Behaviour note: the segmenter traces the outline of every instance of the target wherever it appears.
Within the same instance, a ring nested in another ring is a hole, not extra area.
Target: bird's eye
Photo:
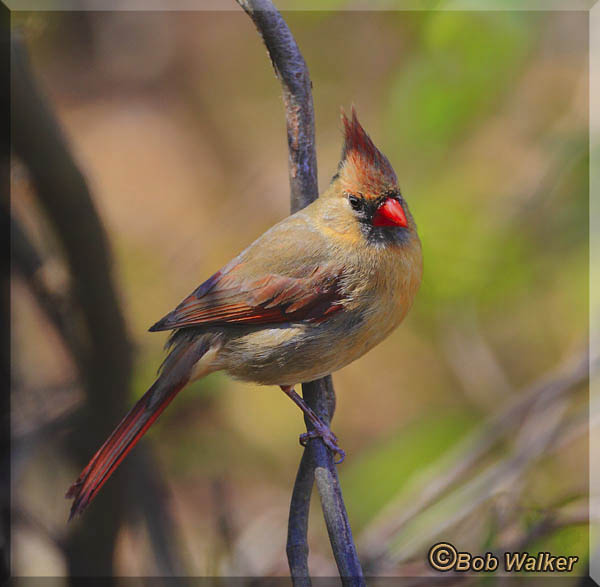
[[[351,206],[354,211],[361,211],[363,207],[363,203],[361,198],[353,195],[349,195],[348,198],[349,202]]]

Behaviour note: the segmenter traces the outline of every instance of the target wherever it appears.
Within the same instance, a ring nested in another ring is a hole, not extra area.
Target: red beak
[[[386,199],[382,205],[380,205],[375,214],[372,222],[373,226],[388,226],[407,227],[408,223],[402,206],[398,200],[390,197]]]

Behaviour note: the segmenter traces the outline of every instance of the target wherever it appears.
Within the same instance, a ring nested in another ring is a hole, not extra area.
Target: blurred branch
[[[541,520],[536,523],[526,532],[511,543],[502,547],[502,552],[521,552],[527,550],[533,543],[551,535],[558,530],[577,525],[587,525],[590,521],[590,510],[589,505],[586,500],[581,504],[572,512],[572,508],[564,508],[565,511],[561,510],[548,512]]]
[[[66,548],[66,537],[63,533],[59,534],[57,533],[42,520],[31,512],[24,509],[18,505],[13,507],[11,512],[14,523],[20,524],[29,528],[45,538],[65,554]]]
[[[314,116],[310,77],[305,61],[287,25],[270,0],[238,0],[239,4],[252,19],[266,46],[276,74],[282,85],[286,116],[292,213],[302,208],[318,198],[317,170],[314,131]],[[287,553],[291,574],[295,585],[309,585],[307,527],[313,479],[316,480],[328,533],[339,572],[344,584],[363,585],[362,571],[358,558],[332,455],[321,440],[317,439],[308,444],[301,460],[292,496],[289,519]],[[302,384],[303,395],[306,402],[324,422],[329,423],[335,410],[335,395],[331,377],[327,376],[321,380]],[[307,431],[313,427],[306,421]]]
[[[164,575],[177,576],[183,574],[183,569],[177,557],[174,553],[175,535],[164,499],[166,489],[156,471],[151,455],[145,447],[140,447],[132,461],[131,485],[137,489],[132,493],[131,500],[145,516],[157,568]],[[46,314],[76,360],[77,364],[81,366],[80,345],[69,319],[69,309],[71,305],[66,297],[51,290],[44,278],[44,264],[39,254],[16,219],[11,216],[11,234],[13,266],[28,285],[40,307]],[[45,442],[58,432],[67,428],[75,422],[76,410],[72,407],[41,425],[37,423],[35,430],[18,438],[13,438],[13,444],[20,448],[21,453],[28,446]],[[46,396],[56,398],[57,394],[51,390],[46,390]]]
[[[487,410],[495,409],[499,401],[514,393],[514,389],[510,383],[497,357],[482,332],[475,313],[472,308],[464,308],[459,311],[454,311],[452,322],[443,330],[441,340],[443,350],[449,365],[462,385],[464,391],[470,401]]]
[[[221,540],[221,547],[229,556],[233,550],[234,536],[235,532],[234,527],[233,513],[231,508],[229,484],[227,479],[221,475],[214,478],[211,483],[212,500],[214,505],[213,510],[217,532]]]
[[[153,550],[156,567],[161,575],[176,576],[183,575],[183,568],[176,554],[176,541],[172,522],[164,499],[167,490],[156,471],[156,466],[146,446],[139,448],[132,460],[130,486],[136,489],[131,492],[131,501],[144,516]],[[46,283],[44,272],[44,264],[41,257],[16,219],[11,216],[11,237],[13,266],[26,282],[40,307],[46,314],[76,360],[77,365],[81,365],[80,344],[70,322],[69,311],[71,304],[66,296],[52,290]],[[13,461],[20,462],[19,453],[27,452],[27,447],[49,441],[57,433],[70,427],[75,423],[78,410],[72,406],[66,410],[40,424],[38,419],[34,430],[13,439]],[[43,394],[56,400],[58,390],[46,389]],[[29,524],[39,528],[41,524]],[[64,539],[62,546],[64,551]]]
[[[11,455],[12,481],[17,485],[21,470],[29,460],[34,451],[41,446],[45,446],[55,441],[65,430],[69,430],[76,422],[79,414],[77,402],[61,408],[58,412],[53,414],[43,413],[43,420],[38,414],[28,422],[28,426],[24,429],[23,424],[18,422],[18,418],[12,412],[11,445]],[[79,388],[71,386],[71,390],[76,394]],[[53,399],[52,390],[49,390],[49,397]],[[41,404],[43,409],[47,403]]]
[[[82,466],[92,452],[97,438],[104,436],[104,428],[118,419],[125,406],[132,363],[132,353],[111,276],[110,256],[105,233],[92,201],[88,187],[70,152],[61,130],[34,79],[25,48],[18,36],[13,36],[11,63],[12,87],[12,142],[14,151],[29,170],[37,198],[61,245],[69,268],[74,305],[68,308],[67,320],[77,331],[75,359],[87,398],[86,410],[81,422],[75,429],[69,448]],[[118,482],[109,489],[106,503],[111,502],[112,515],[105,515],[101,507],[93,510],[85,525],[74,526],[69,539],[67,554],[70,575],[113,575],[113,549],[121,519],[121,489]],[[61,314],[52,312],[55,323],[64,331]]]
[[[69,310],[72,306],[72,301],[68,297],[68,292],[57,292],[48,284],[44,271],[44,263],[40,255],[16,218],[12,214],[10,218],[11,232],[11,254],[13,262],[13,267],[26,283],[40,308],[45,314],[62,339],[82,375],[84,359],[81,353],[82,344],[73,328],[73,318],[69,316]]]
[[[130,485],[136,489],[131,492],[131,501],[144,516],[153,550],[155,563],[161,575],[175,576],[183,575],[183,568],[176,554],[176,546],[175,534],[165,501],[167,490],[156,471],[156,466],[146,446],[139,448],[132,460]],[[67,298],[51,289],[44,278],[44,264],[41,257],[16,219],[11,216],[11,237],[13,266],[30,288],[38,304],[46,314],[76,360],[78,365],[82,359],[77,360],[80,344],[71,326],[68,309],[71,305]],[[59,415],[49,419],[41,425],[38,421],[34,431],[13,439],[13,445],[19,447],[21,452],[28,446],[47,441],[58,432],[67,428],[75,422],[76,409],[72,407]],[[44,395],[48,397],[57,398],[56,390],[46,389]],[[36,528],[41,525],[33,524]]]
[[[70,292],[54,292],[45,279],[43,260],[17,222],[12,222],[12,236],[16,265],[41,307],[63,339],[75,361],[87,400],[84,410],[73,429],[69,448],[81,466],[87,461],[99,438],[106,436],[108,427],[118,421],[125,410],[132,367],[132,350],[112,277],[110,252],[106,235],[85,180],[71,154],[60,127],[36,83],[22,41],[15,34],[11,44],[12,106],[12,147],[30,173],[37,197],[62,247],[69,270]],[[102,499],[105,507],[99,505],[90,511],[85,523],[72,526],[65,547],[70,576],[113,575],[113,554],[116,537],[125,511],[123,478],[115,478]],[[172,539],[167,511],[161,504],[154,464],[138,464],[138,471],[145,484],[137,494],[147,497],[142,501],[156,556],[164,570],[178,575],[181,569],[163,541]]]
[[[178,578],[185,576],[185,568],[182,563],[180,554],[181,546],[178,541],[172,518],[169,513],[168,501],[169,489],[158,472],[155,460],[148,444],[142,444],[138,449],[129,469],[129,480],[128,487],[131,503],[135,505],[142,516],[147,528],[153,554],[153,560],[159,575],[171,577],[169,583],[176,585],[183,582]]]
[[[588,362],[588,356],[586,352],[569,361],[558,371],[544,378],[522,393],[503,410],[497,413],[470,435],[446,458],[429,469],[397,497],[378,517],[365,532],[361,541],[372,566],[379,569],[387,561],[399,560],[398,555],[390,555],[393,540],[412,522],[425,513],[463,480],[465,485],[456,490],[452,504],[452,518],[443,521],[437,520],[435,532],[445,529],[470,513],[487,498],[501,490],[510,481],[514,482],[537,459],[562,441],[565,436],[572,438],[573,422],[565,417],[569,395],[579,390],[589,377],[589,371],[599,368],[598,358]],[[514,450],[504,458],[479,472],[472,480],[464,481],[469,472],[491,452],[502,438],[514,440]],[[418,541],[432,539],[422,531]],[[581,428],[577,417],[574,427]],[[411,554],[404,550],[403,557]]]

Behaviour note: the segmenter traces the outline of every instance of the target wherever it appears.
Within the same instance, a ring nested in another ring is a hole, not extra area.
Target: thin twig
[[[282,84],[287,126],[292,213],[302,208],[318,198],[317,170],[314,131],[314,113],[310,78],[305,61],[287,25],[270,0],[237,0],[240,5],[252,19],[267,48],[276,74]],[[288,561],[294,585],[311,585],[308,570],[308,545],[307,538],[308,518],[313,479],[316,480],[328,533],[339,572],[344,584],[365,585],[341,491],[333,456],[320,439],[314,439],[306,448],[300,464],[291,500],[287,547]],[[329,423],[335,410],[335,396],[331,376],[302,385],[304,400],[324,422]],[[306,420],[307,431],[313,427]]]

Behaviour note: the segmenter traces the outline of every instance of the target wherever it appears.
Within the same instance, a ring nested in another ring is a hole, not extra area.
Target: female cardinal
[[[353,108],[351,121],[342,113],[345,138],[339,167],[329,187],[316,201],[272,227],[232,261],[208,279],[171,312],[151,327],[150,331],[173,330],[169,340],[170,352],[162,366],[157,380],[128,413],[71,486],[66,496],[74,499],[70,517],[83,511],[127,454],[180,390],[189,382],[221,369],[237,378],[268,385],[278,385],[300,406],[315,427],[311,432],[301,436],[302,444],[319,435],[330,449],[344,458],[335,436],[293,389],[294,384],[318,379],[353,362],[385,338],[405,318],[420,284],[422,273],[421,247],[414,222],[397,185],[397,178],[387,158],[377,148],[361,126]]]

